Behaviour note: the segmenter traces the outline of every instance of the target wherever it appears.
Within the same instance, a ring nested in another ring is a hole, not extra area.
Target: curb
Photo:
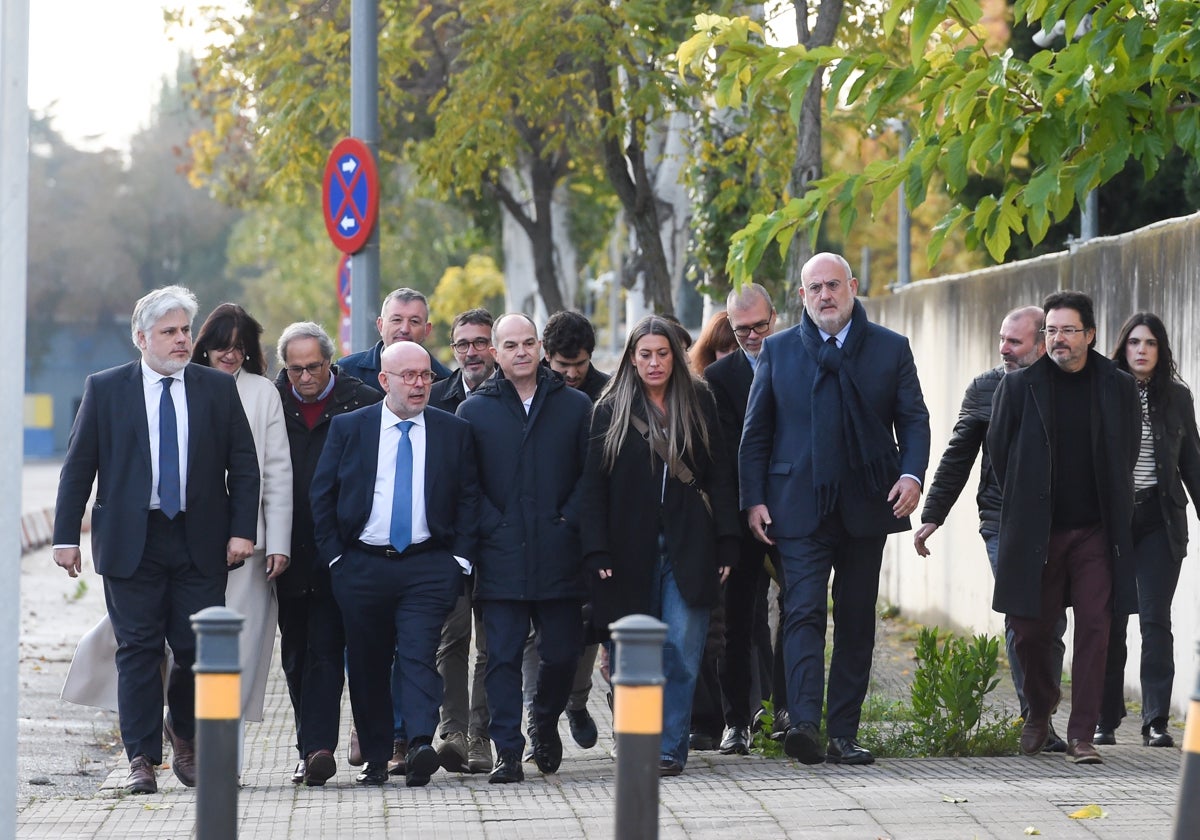
[[[53,543],[53,524],[54,512],[53,508],[43,508],[30,512],[23,513],[21,517],[21,555]]]

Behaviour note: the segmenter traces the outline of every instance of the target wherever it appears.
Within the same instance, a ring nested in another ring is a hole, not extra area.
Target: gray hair
[[[297,339],[311,338],[317,340],[323,357],[325,361],[330,361],[334,353],[334,344],[324,329],[319,325],[313,322],[297,322],[287,326],[280,335],[277,344],[277,356],[281,365],[287,365],[286,351],[290,342]]]
[[[149,333],[155,324],[168,313],[179,310],[184,312],[187,316],[189,324],[194,320],[198,310],[198,303],[194,294],[188,289],[181,286],[171,285],[154,290],[139,299],[135,305],[131,319],[131,341],[138,348],[138,333]]]
[[[726,310],[738,309],[742,310],[751,307],[759,299],[765,301],[771,311],[776,311],[768,291],[759,283],[748,283],[739,288],[735,288],[730,291],[726,300]]]
[[[383,301],[381,306],[380,317],[383,317],[389,304],[394,301],[398,301],[402,303],[406,303],[417,301],[424,305],[426,310],[426,320],[429,320],[429,308],[427,298],[423,293],[408,287],[401,287],[390,292]]]

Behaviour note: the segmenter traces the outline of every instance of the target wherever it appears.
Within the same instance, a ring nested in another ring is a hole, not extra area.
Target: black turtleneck
[[[1054,418],[1052,493],[1053,503],[1052,528],[1080,528],[1100,522],[1102,517],[1097,488],[1096,468],[1092,443],[1093,365],[1086,365],[1081,371],[1070,373],[1063,371],[1055,364],[1051,364]]]

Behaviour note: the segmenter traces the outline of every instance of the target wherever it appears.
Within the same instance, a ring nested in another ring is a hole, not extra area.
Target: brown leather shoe
[[[131,759],[129,772],[124,787],[124,792],[128,794],[143,794],[156,793],[158,789],[155,772],[154,765],[146,756],[138,755]]]
[[[194,742],[176,736],[168,719],[164,723],[164,730],[173,750],[172,767],[174,773],[181,783],[190,788],[196,786],[196,771]]]
[[[361,767],[364,763],[361,748],[356,728],[352,726],[349,737],[348,760],[349,765],[355,767]]]
[[[394,752],[392,758],[388,761],[387,768],[388,775],[406,775],[406,758],[408,751],[408,743],[407,739],[396,739],[394,742]]]
[[[1022,755],[1031,756],[1039,754],[1045,745],[1049,736],[1049,718],[1045,717],[1040,719],[1036,718],[1031,714],[1026,720],[1021,731],[1019,742],[1019,748]]]
[[[1075,739],[1071,739],[1068,745],[1066,752],[1068,760],[1076,764],[1099,764],[1104,762],[1092,743]]]
[[[303,781],[306,786],[322,786],[336,773],[336,763],[332,752],[326,748],[312,752],[305,761],[305,772]]]

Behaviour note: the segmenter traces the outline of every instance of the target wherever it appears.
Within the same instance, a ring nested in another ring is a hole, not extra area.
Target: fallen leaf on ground
[[[1107,813],[1098,804],[1090,804],[1068,815],[1070,819],[1082,820],[1083,819],[1102,819],[1107,817]]]
[[[1026,835],[1041,835],[1040,830],[1033,826],[1029,826],[1025,828],[1023,833]]]
[[[957,797],[949,795],[943,795],[942,800],[943,802],[952,803],[964,803],[968,801],[965,797]]]

